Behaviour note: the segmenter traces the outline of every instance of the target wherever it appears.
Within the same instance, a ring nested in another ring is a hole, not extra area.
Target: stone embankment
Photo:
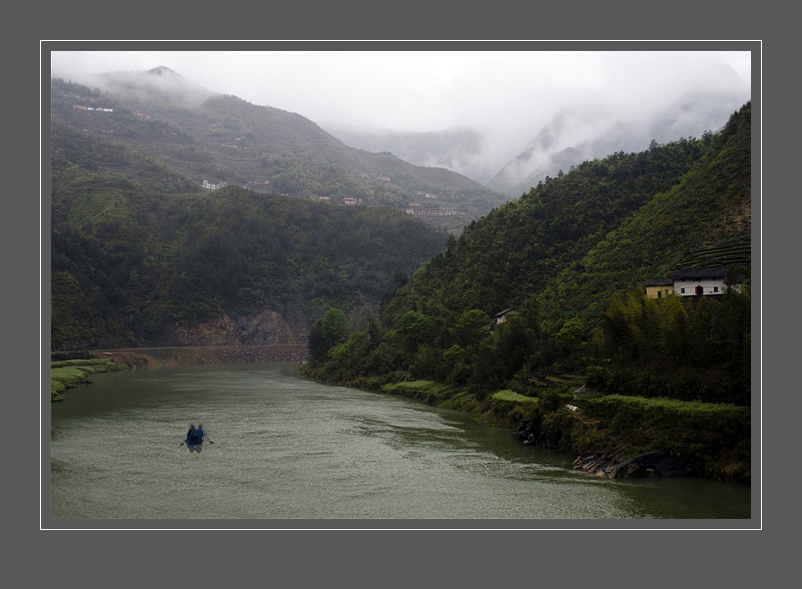
[[[299,344],[278,344],[274,345],[238,345],[138,348],[107,350],[96,350],[91,353],[99,357],[104,357],[133,366],[142,365],[195,365],[221,363],[247,363],[289,361],[303,362],[307,356],[307,346]]]
[[[684,475],[683,470],[678,460],[668,454],[657,452],[646,452],[622,461],[607,453],[600,453],[588,452],[579,456],[573,463],[573,469],[582,469],[589,473],[606,478],[635,478],[651,476],[672,477],[679,477]]]

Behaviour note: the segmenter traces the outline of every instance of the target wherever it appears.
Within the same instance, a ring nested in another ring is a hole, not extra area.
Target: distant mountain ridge
[[[460,173],[482,184],[494,173],[483,160],[484,138],[479,131],[466,127],[454,127],[436,131],[422,132],[405,132],[386,129],[358,128],[345,126],[330,122],[322,122],[321,126],[349,146],[374,152],[390,152],[403,160],[418,166],[445,168]]]
[[[492,141],[488,132],[466,127],[456,127],[430,132],[401,132],[388,129],[356,128],[329,122],[320,124],[330,133],[350,146],[377,152],[387,151],[412,164],[441,166],[469,177],[495,191],[517,198],[548,177],[554,177],[587,160],[602,159],[616,152],[638,152],[647,148],[652,140],[662,143],[700,136],[707,131],[713,132],[723,128],[730,114],[747,101],[749,97],[711,91],[701,94],[687,95],[664,107],[651,117],[636,113],[622,113],[612,104],[587,101],[581,105],[560,110],[521,148],[518,155],[498,167],[498,140]]]
[[[122,144],[148,157],[156,158],[198,185],[204,180],[245,185],[260,183],[262,190],[308,198],[324,198],[340,204],[346,198],[369,205],[388,205],[404,208],[427,193],[436,196],[438,205],[459,210],[464,225],[506,200],[505,196],[491,191],[477,182],[447,169],[415,166],[389,153],[371,153],[349,147],[303,116],[274,108],[254,105],[234,96],[213,93],[189,82],[168,68],[156,68],[147,72],[112,72],[97,77],[98,87],[94,89],[56,79],[51,81],[51,113],[54,124],[71,127],[102,143]],[[102,104],[113,110],[101,118],[84,108]]]
[[[746,99],[728,94],[710,92],[681,98],[662,110],[658,116],[647,120],[615,114],[613,109],[600,106],[562,111],[546,124],[521,154],[506,165],[485,184],[492,189],[513,196],[519,196],[548,177],[555,177],[561,168],[564,172],[586,160],[602,159],[616,152],[637,152],[648,148],[652,140],[661,143],[699,136],[722,129],[730,114],[741,106]]]

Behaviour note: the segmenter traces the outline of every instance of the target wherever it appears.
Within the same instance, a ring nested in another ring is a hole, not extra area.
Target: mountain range
[[[443,248],[444,233],[422,231],[413,221],[426,217],[405,213],[416,198],[419,209],[444,213],[453,207],[455,224],[448,228],[446,215],[428,217],[429,226],[483,234],[472,226],[511,199],[447,168],[418,167],[388,152],[374,153],[350,147],[301,115],[214,93],[190,83],[166,67],[145,72],[114,72],[101,75],[95,88],[57,79],[51,81],[52,192],[55,259],[60,260],[54,300],[68,326],[80,325],[70,305],[80,300],[96,335],[60,334],[60,341],[112,340],[131,342],[162,342],[169,323],[208,321],[218,314],[252,316],[267,308],[300,317],[298,326],[318,318],[329,306],[376,308],[383,292]],[[521,252],[523,244],[546,231],[571,252],[591,245],[611,228],[600,221],[618,222],[661,190],[668,190],[711,143],[714,135],[662,145],[653,140],[645,153],[626,154],[621,149],[606,159],[569,163],[616,141],[614,136],[586,134],[586,141],[563,145],[598,123],[600,110],[566,113],[542,130],[517,160],[530,163],[546,153],[567,179],[558,186],[577,186],[556,201],[538,197],[553,219],[512,239],[489,236],[477,246],[493,253],[481,266],[489,277],[504,251]],[[487,313],[503,303],[520,278],[510,276],[453,288],[453,296],[466,301],[473,296]],[[708,108],[692,103],[649,125],[639,136],[645,140],[654,129],[679,130],[686,119],[700,121],[699,113],[715,113],[722,106],[714,99]],[[528,262],[541,273],[520,291],[525,292],[569,263],[552,246]],[[481,146],[478,135],[463,129],[441,135],[432,145],[467,141],[476,152]],[[586,194],[602,191],[584,202],[604,205],[581,219],[569,213]],[[619,137],[635,137],[634,126],[620,125]],[[96,274],[98,268],[115,268],[112,280]],[[461,271],[481,275],[472,258]],[[217,270],[204,268],[203,257],[216,260]],[[670,251],[655,256],[654,263],[665,264]],[[403,236],[417,235],[421,247],[404,240]],[[253,212],[250,221],[231,202]],[[231,226],[247,232],[228,236]],[[383,251],[378,262],[366,254]],[[609,199],[624,189],[626,199]],[[524,227],[530,221],[515,220],[512,225]],[[486,244],[507,243],[501,249]]]
[[[340,203],[344,202],[392,206],[409,210],[410,203],[425,204],[415,211],[436,225],[457,229],[507,200],[505,195],[494,192],[475,181],[443,167],[415,166],[387,152],[374,153],[349,147],[305,117],[276,108],[254,105],[234,96],[216,94],[191,83],[172,70],[162,67],[144,72],[112,72],[96,76],[93,88],[56,79],[51,82],[51,112],[54,128],[67,127],[77,132],[85,143],[93,142],[95,151],[131,150],[157,159],[184,180],[171,187],[161,181],[152,185],[162,191],[200,190],[203,182],[215,186],[231,182],[257,190]],[[55,132],[53,149],[58,152],[63,134]],[[54,158],[56,173],[64,162]]]
[[[374,151],[388,151],[407,161],[420,166],[437,165],[456,171],[498,192],[517,198],[547,177],[554,177],[587,160],[602,159],[618,151],[635,152],[647,149],[652,141],[663,143],[721,130],[731,113],[738,109],[749,97],[711,91],[686,95],[664,106],[650,109],[651,114],[623,113],[614,105],[594,96],[596,101],[562,109],[538,130],[533,130],[533,138],[517,148],[518,154],[504,161],[504,153],[516,150],[515,143],[499,146],[489,130],[459,127],[427,132],[401,132],[383,129],[355,128],[328,122],[320,123],[330,133],[352,147]]]

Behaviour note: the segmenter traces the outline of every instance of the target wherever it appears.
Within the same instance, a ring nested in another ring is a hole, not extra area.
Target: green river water
[[[266,363],[130,370],[93,376],[93,383],[69,390],[65,401],[51,404],[50,482],[49,515],[54,520],[239,520],[243,528],[258,520],[266,527],[285,527],[322,520],[364,520],[368,526],[393,527],[393,521],[416,520],[416,527],[443,527],[460,520],[498,527],[540,527],[556,520],[628,520],[623,526],[641,527],[644,520],[677,520],[670,527],[711,527],[699,520],[718,520],[713,527],[748,527],[752,498],[750,486],[693,479],[605,480],[571,468],[572,456],[515,443],[509,430],[478,426],[465,413],[435,408],[404,398],[315,383],[293,376],[297,363]],[[180,445],[190,424],[203,423],[213,445],[206,443],[198,454]]]

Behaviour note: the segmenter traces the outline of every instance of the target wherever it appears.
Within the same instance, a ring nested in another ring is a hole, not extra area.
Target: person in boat
[[[189,445],[194,445],[198,443],[197,435],[196,430],[192,423],[189,430],[187,434],[186,443]]]
[[[202,443],[205,434],[202,428],[202,424],[199,424],[198,428],[196,430],[195,435],[196,435],[198,439],[198,443]]]

